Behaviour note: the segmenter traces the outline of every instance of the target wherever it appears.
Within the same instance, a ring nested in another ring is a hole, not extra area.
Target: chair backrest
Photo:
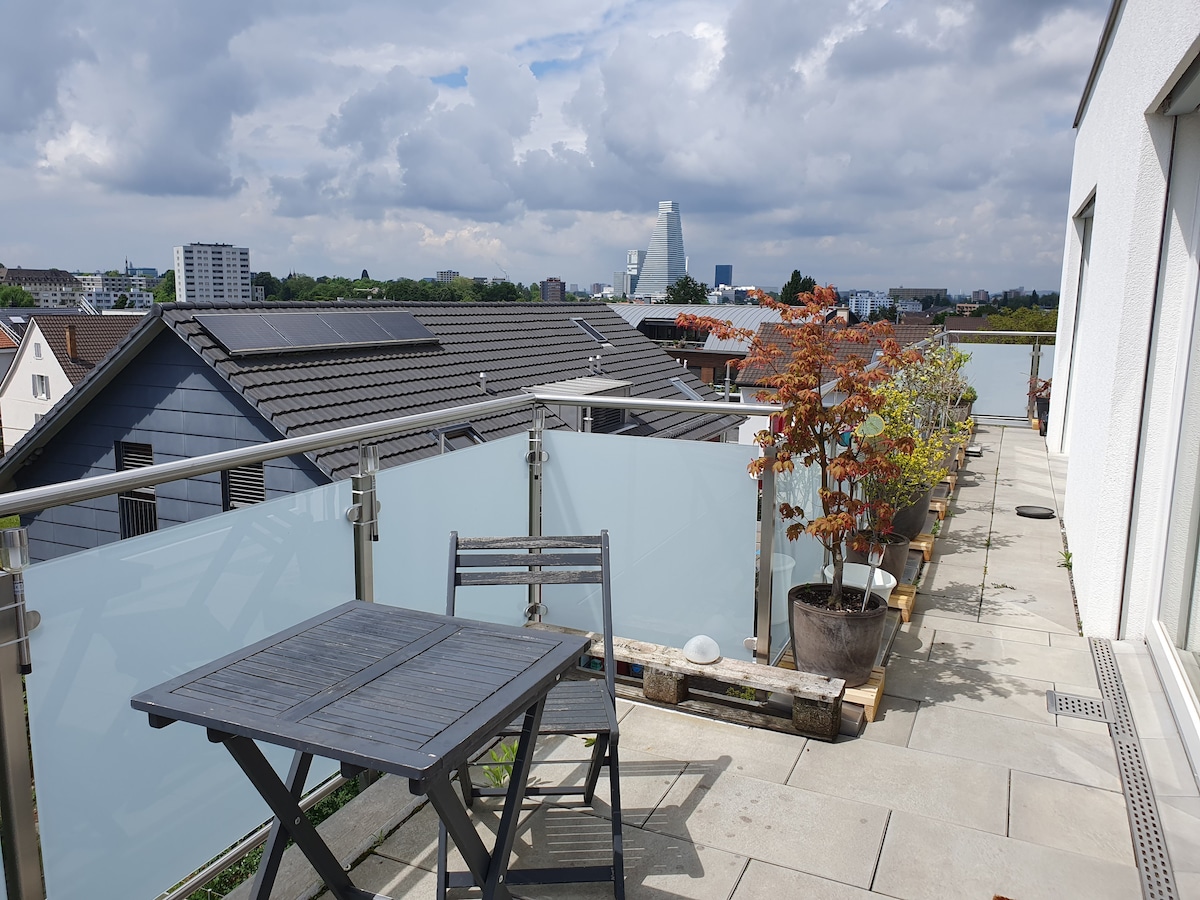
[[[502,585],[601,584],[605,680],[610,696],[615,700],[615,671],[611,595],[611,570],[608,531],[603,529],[599,535],[576,536],[460,538],[457,532],[451,532],[446,614],[455,615],[456,589],[461,586]],[[526,611],[526,619],[539,619],[545,607],[540,601],[540,594],[534,594]]]

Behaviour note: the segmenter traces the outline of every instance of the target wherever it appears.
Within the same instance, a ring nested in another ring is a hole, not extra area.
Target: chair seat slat
[[[544,570],[539,572],[494,572],[488,571],[455,573],[455,584],[460,586],[481,585],[530,584],[602,584],[602,571],[572,571]]]
[[[602,563],[601,555],[597,553],[575,553],[557,554],[546,553],[528,554],[457,554],[456,563],[459,568],[499,568],[513,566],[534,566],[549,567],[564,566],[580,568],[587,567],[600,567]]]
[[[492,549],[557,548],[600,548],[602,537],[598,536],[563,536],[475,538],[459,538],[458,543],[459,549],[475,550]]]

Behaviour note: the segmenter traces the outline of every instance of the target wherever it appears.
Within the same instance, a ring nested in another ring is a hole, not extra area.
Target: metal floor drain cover
[[[966,446],[964,452],[966,456],[978,457],[982,457],[983,450],[980,445],[971,444],[971,445]]]
[[[1036,506],[1022,505],[1016,507],[1016,512],[1018,516],[1037,519],[1053,519],[1056,515],[1052,509],[1046,507]]]
[[[1060,693],[1053,690],[1047,690],[1047,709],[1052,714],[1109,723],[1113,721],[1110,704],[1104,700],[1076,695]]]

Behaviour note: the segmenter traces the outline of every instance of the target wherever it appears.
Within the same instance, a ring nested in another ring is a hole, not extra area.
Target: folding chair
[[[601,584],[604,649],[604,679],[562,680],[547,697],[538,735],[595,735],[591,756],[583,785],[561,786],[529,785],[526,796],[580,797],[581,805],[591,806],[601,769],[607,766],[609,775],[612,837],[612,866],[509,869],[509,885],[612,881],[616,900],[624,899],[624,882],[622,837],[611,595],[611,573],[608,531],[593,536],[462,538],[451,532],[446,614],[455,615],[457,590],[461,587],[490,585]],[[438,898],[444,900],[447,887],[470,887],[476,885],[469,872],[447,872],[447,840],[444,825],[439,832]],[[504,796],[506,788],[475,785],[466,766],[458,772],[464,800],[469,808],[477,796]],[[546,607],[539,592],[531,592],[525,618],[540,621]],[[523,715],[502,730],[501,736],[520,735]]]

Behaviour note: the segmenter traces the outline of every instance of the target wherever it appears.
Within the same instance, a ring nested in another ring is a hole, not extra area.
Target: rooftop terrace
[[[1065,459],[1048,454],[1043,440],[1026,427],[981,426],[976,437],[983,456],[968,460],[932,558],[922,573],[914,616],[897,631],[888,659],[886,693],[879,716],[859,738],[840,738],[833,744],[715,721],[635,703],[621,702],[622,772],[628,897],[633,898],[816,898],[842,900],[880,896],[917,900],[977,898],[1128,898],[1142,896],[1126,797],[1108,724],[1047,712],[1046,690],[1100,698],[1101,688],[1088,639],[1080,637],[1058,521],[1019,518],[1013,509],[1021,503],[1060,508]],[[1173,867],[1173,892],[1152,895],[1200,899],[1200,795],[1150,659],[1143,645],[1112,643]],[[385,777],[321,827],[360,887],[396,896],[434,896],[436,818],[396,779]],[[606,825],[590,814],[550,803],[531,807],[514,853],[514,866],[597,861],[606,853]],[[320,890],[305,862],[291,851],[273,897],[308,897]],[[543,776],[558,779],[584,755],[577,740],[542,744]],[[525,897],[609,897],[611,887],[522,888]],[[485,807],[476,816],[480,830],[495,829],[498,813]],[[247,885],[229,896],[248,897]]]

